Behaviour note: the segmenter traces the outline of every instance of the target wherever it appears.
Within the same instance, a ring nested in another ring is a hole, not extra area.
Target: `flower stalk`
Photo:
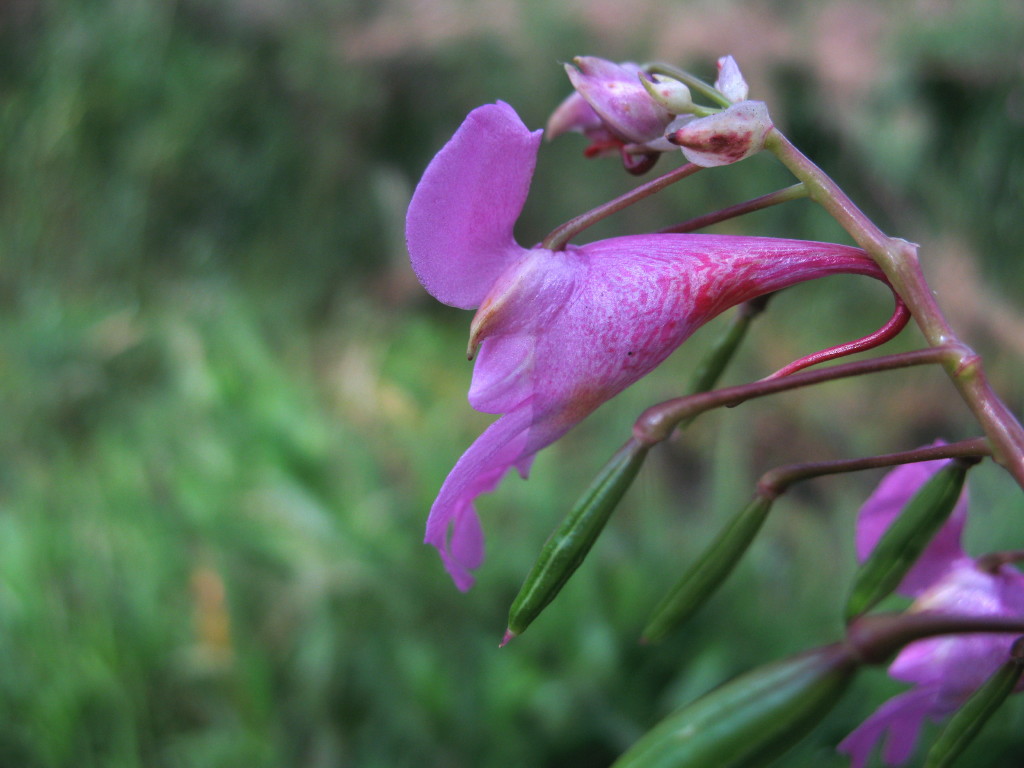
[[[573,218],[559,226],[546,236],[541,243],[541,247],[553,251],[562,250],[571,239],[589,227],[619,211],[654,194],[676,182],[688,177],[701,170],[701,166],[688,163],[657,178],[640,185],[620,196]]]
[[[783,189],[697,217],[659,231],[663,233],[687,233],[696,231],[705,227],[743,215],[794,200],[806,198],[808,194],[806,186],[802,182]]]
[[[929,344],[949,350],[940,362],[991,442],[994,457],[1024,489],[1024,428],[993,390],[986,376],[979,356],[959,339],[942,312],[921,270],[916,246],[902,239],[889,237],[862,212],[834,181],[776,129],[771,129],[764,144],[807,188],[809,197],[823,207],[879,265],[895,291],[900,295]]]
[[[843,378],[922,365],[940,364],[951,354],[956,354],[956,348],[935,347],[832,366],[828,368],[796,373],[786,377],[733,386],[668,400],[645,410],[634,424],[633,434],[642,445],[654,445],[668,438],[676,426],[686,419],[718,407],[737,405],[748,400]]]

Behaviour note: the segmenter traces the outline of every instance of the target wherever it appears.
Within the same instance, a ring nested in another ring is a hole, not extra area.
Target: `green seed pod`
[[[968,700],[951,718],[928,754],[924,768],[949,768],[972,741],[1013,690],[1024,673],[1024,641],[1018,641],[1009,660],[996,671]]]
[[[588,553],[618,503],[635,478],[649,449],[630,439],[605,466],[547,542],[510,608],[508,631],[502,644],[524,631],[557,594]]]
[[[642,635],[643,641],[656,642],[698,610],[714,593],[732,571],[755,537],[771,508],[773,498],[760,494],[755,496],[741,512],[735,516],[703,554],[688,570],[668,595],[659,603]]]
[[[867,611],[895,590],[937,532],[949,517],[962,491],[967,469],[973,462],[957,460],[943,467],[924,484],[885,532],[866,561],[862,564],[855,577],[853,587],[845,609],[845,617],[848,622]]]
[[[723,685],[670,715],[636,743],[614,764],[612,768],[751,768],[764,765],[783,753],[814,727],[837,702],[853,679],[859,664],[845,645],[834,644],[753,670]]]

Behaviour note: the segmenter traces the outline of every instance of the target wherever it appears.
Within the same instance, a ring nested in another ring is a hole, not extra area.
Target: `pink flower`
[[[637,64],[630,62],[620,64],[594,57],[575,57],[575,65],[566,64],[565,69],[575,90],[555,111],[549,119],[547,130],[549,139],[570,131],[578,131],[592,138],[599,139],[614,137],[624,142],[643,143],[663,136],[665,127],[673,119],[670,114],[650,97],[640,81],[643,71]]]
[[[632,154],[623,148],[628,144],[642,144],[662,137],[673,115],[652,99],[640,81],[644,71],[634,62],[617,63],[594,57],[575,57],[575,65],[566,64],[565,69],[575,90],[550,116],[546,130],[548,141],[566,132],[581,132],[592,142],[585,153],[590,157],[620,154],[626,169],[636,174],[646,172],[657,159],[657,152]]]
[[[766,238],[673,234],[653,234],[619,237],[557,251],[519,246],[512,231],[526,198],[542,133],[529,131],[511,107],[501,102],[476,108],[427,168],[414,194],[407,216],[407,243],[413,267],[423,286],[438,300],[463,309],[479,307],[471,328],[470,354],[479,349],[469,393],[470,404],[481,412],[503,414],[463,454],[445,481],[430,512],[425,540],[436,547],[459,589],[468,589],[483,558],[483,535],[473,504],[476,496],[493,490],[512,466],[525,477],[536,452],[558,439],[597,407],[656,367],[692,332],[725,309],[762,294],[830,273],[855,273],[881,278],[878,269],[861,250],[839,245]]]
[[[1007,658],[1016,636],[979,634],[935,638],[911,643],[897,657],[888,670],[891,677],[916,686],[886,702],[840,744],[838,750],[851,756],[853,768],[865,766],[877,742],[887,737],[882,756],[887,765],[903,764],[911,757],[924,719],[939,720],[954,712]],[[1005,564],[992,571],[980,569],[977,562],[963,553],[960,542],[966,519],[968,502],[966,488],[950,517],[901,584],[898,592],[916,598],[910,610],[981,616],[1024,616],[1024,574]],[[948,461],[940,460],[902,466],[890,472],[860,510],[857,529],[857,553],[860,560],[866,559],[882,535],[921,486]]]

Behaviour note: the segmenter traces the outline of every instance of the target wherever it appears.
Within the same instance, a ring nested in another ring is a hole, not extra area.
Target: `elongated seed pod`
[[[801,738],[830,711],[852,681],[859,664],[845,645],[837,643],[753,670],[723,685],[670,715],[641,739],[614,763],[613,768],[752,768],[763,765],[780,755]]]
[[[922,486],[897,518],[884,533],[870,555],[857,572],[844,615],[848,622],[867,611],[895,590],[954,509],[963,488],[967,469],[974,462],[958,459],[943,467]]]
[[[730,521],[728,525],[683,576],[668,595],[656,607],[642,636],[645,641],[656,642],[698,610],[714,593],[732,571],[755,537],[771,508],[773,499],[759,493]]]
[[[602,470],[547,542],[510,608],[508,628],[503,644],[526,629],[558,593],[589,552],[612,512],[635,478],[649,449],[630,439],[615,455]]]

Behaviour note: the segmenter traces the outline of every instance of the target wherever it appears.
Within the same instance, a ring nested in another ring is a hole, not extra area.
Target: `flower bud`
[[[717,63],[718,75],[714,87],[734,103],[746,100],[749,92],[748,86],[732,56],[726,56],[718,59]]]
[[[848,621],[864,613],[895,590],[954,509],[962,491],[969,462],[958,460],[946,465],[932,476],[918,491],[897,519],[889,527],[857,573],[846,608],[846,617]]]
[[[652,99],[674,115],[691,113],[694,106],[690,89],[683,83],[677,79],[657,74],[653,75],[653,80],[640,74],[638,79]]]
[[[730,164],[746,158],[763,149],[766,136],[773,126],[765,104],[758,101],[742,101],[714,115],[693,120],[667,136],[670,142],[679,146],[689,162],[705,167],[712,167]]]
[[[671,119],[671,115],[650,97],[638,78],[645,76],[639,66],[630,62],[618,64],[595,57],[575,57],[576,67],[566,63],[565,68],[573,86],[599,116],[605,128],[617,137],[627,142],[644,143],[660,136]]]
[[[759,493],[726,527],[657,607],[642,636],[646,642],[655,642],[661,639],[674,627],[686,620],[708,600],[732,571],[760,529],[771,508],[773,499]]]
[[[540,556],[528,575],[510,609],[508,628],[502,645],[515,636],[522,633],[558,593],[588,553],[620,500],[635,478],[649,449],[630,439],[615,455],[601,471],[545,545]]]
[[[762,765],[785,751],[810,731],[836,704],[852,680],[859,664],[845,645],[838,644],[817,649],[749,672],[715,689],[669,716],[637,742],[614,764],[612,768],[708,768],[712,766],[749,767]]]

